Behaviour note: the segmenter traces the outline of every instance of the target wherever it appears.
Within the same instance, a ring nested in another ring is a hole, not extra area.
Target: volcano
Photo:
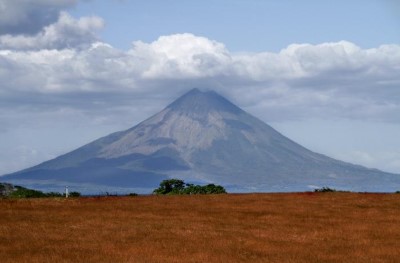
[[[216,92],[193,89],[176,100],[160,112],[130,129],[114,133],[94,141],[62,156],[27,169],[1,177],[1,180],[19,184],[40,187],[52,185],[74,185],[84,191],[88,189],[139,189],[138,192],[149,192],[157,186],[161,180],[169,178],[180,178],[187,182],[219,184],[234,192],[302,191],[325,186],[344,190],[384,192],[400,190],[400,175],[392,174],[336,160],[309,150],[287,138],[265,123],[242,110]]]

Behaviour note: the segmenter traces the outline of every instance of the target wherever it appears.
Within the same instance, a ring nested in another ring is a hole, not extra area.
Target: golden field
[[[64,199],[60,198],[30,199],[0,199],[0,262],[268,262],[400,262],[400,194],[313,193],[291,193],[289,194],[240,194],[189,196],[88,197]]]

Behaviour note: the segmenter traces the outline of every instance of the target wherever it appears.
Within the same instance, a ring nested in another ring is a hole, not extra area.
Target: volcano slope
[[[127,130],[114,133],[94,141],[62,156],[27,169],[2,177],[1,180],[38,187],[46,185],[74,185],[78,187],[86,186],[80,190],[84,192],[89,189],[135,189],[139,192],[148,192],[156,187],[161,180],[173,177],[183,179],[188,182],[221,184],[232,192],[302,191],[317,187],[327,186],[343,190],[360,191],[388,192],[400,189],[400,175],[392,174],[336,160],[309,150],[287,138],[265,123],[242,110],[216,92],[193,89],[176,100],[160,112],[135,126]]]

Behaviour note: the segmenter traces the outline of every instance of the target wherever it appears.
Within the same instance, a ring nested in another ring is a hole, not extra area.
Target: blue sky
[[[120,49],[130,49],[132,40],[141,40],[145,42],[152,42],[160,36],[186,32],[216,40],[225,44],[230,51],[237,52],[242,52],[278,51],[293,43],[309,43],[314,44],[346,40],[357,44],[363,48],[377,47],[382,44],[399,43],[400,39],[400,2],[393,0],[384,0],[320,1],[316,0],[292,1],[265,0],[195,1],[176,0],[172,1],[131,1],[84,1],[70,11],[76,17],[93,14],[105,18],[106,24],[101,35],[107,42]]]
[[[55,157],[109,133],[129,128],[158,111],[184,92],[195,87],[216,90],[250,113],[270,124],[285,135],[311,149],[339,159],[392,172],[400,173],[400,30],[400,2],[395,0],[335,1],[171,1],[31,0],[15,1],[0,0],[0,103],[0,174],[16,171]]]

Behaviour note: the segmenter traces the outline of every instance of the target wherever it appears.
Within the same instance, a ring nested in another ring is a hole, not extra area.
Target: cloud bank
[[[73,19],[71,16],[64,12],[61,12],[57,21],[53,24],[44,27],[41,31],[34,35],[19,35],[15,36],[9,34],[0,36],[0,46],[2,49],[23,50],[31,51],[34,50],[53,49],[78,48],[82,48],[86,47],[97,40],[96,31],[104,27],[104,21],[100,18],[95,16],[89,17],[84,17],[77,20]]]
[[[53,23],[58,20],[60,11],[73,6],[76,4],[77,0],[34,0],[36,1],[28,0],[0,0],[0,35],[6,34],[13,35],[25,34],[28,35],[35,34],[41,31],[43,27]]]
[[[75,20],[63,12],[59,19],[36,36],[20,37],[27,39],[19,41],[19,36],[10,38],[9,45],[0,35],[0,75],[2,100],[8,100],[8,105],[17,104],[23,99],[28,104],[70,107],[77,109],[86,109],[99,100],[108,107],[119,107],[126,102],[129,107],[129,99],[144,98],[154,99],[155,94],[166,101],[191,88],[195,87],[214,89],[231,98],[240,105],[258,112],[269,112],[267,119],[278,120],[309,118],[350,118],[395,122],[400,122],[400,94],[398,90],[400,82],[400,45],[384,45],[371,49],[363,49],[350,42],[323,43],[318,45],[302,44],[293,44],[277,53],[268,52],[256,53],[231,53],[222,43],[202,37],[186,33],[160,37],[152,43],[134,42],[130,50],[124,51],[116,49],[106,43],[98,41],[95,33],[90,33],[102,27],[103,21],[95,16]]]

